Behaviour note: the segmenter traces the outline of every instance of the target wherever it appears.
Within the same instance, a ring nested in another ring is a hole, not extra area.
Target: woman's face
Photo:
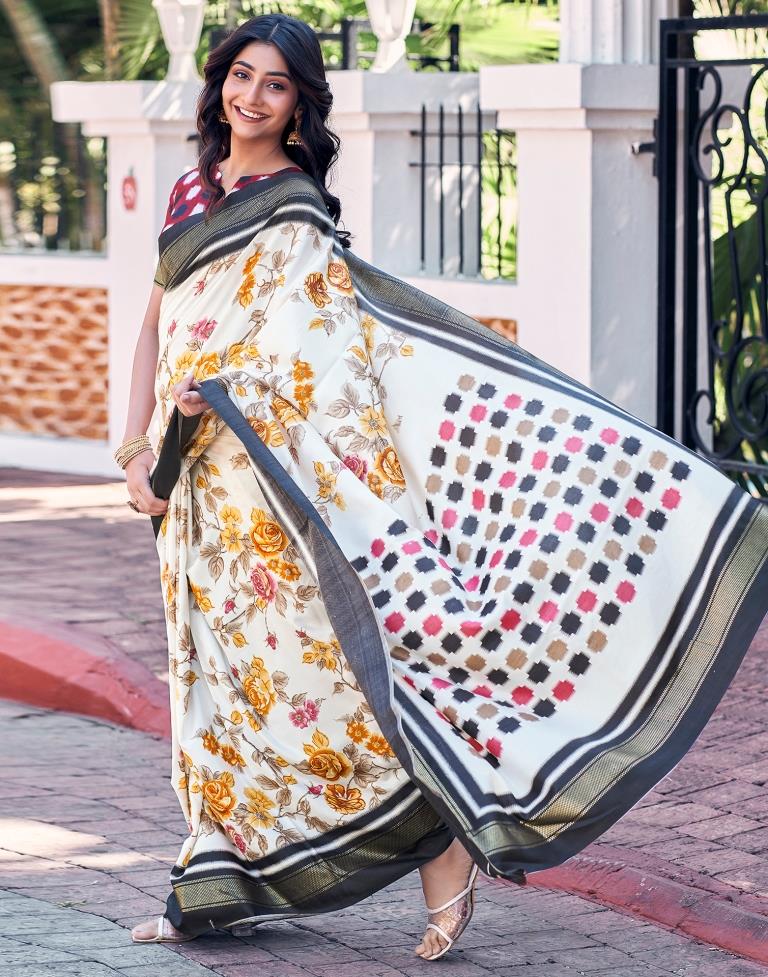
[[[290,75],[288,67],[281,53],[273,44],[257,41],[248,44],[238,53],[230,67],[222,88],[223,109],[234,137],[245,140],[257,139],[279,144],[282,133],[288,122],[292,121],[298,98],[298,90]]]

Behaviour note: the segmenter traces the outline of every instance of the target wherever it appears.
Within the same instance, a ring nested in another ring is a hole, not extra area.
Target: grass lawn
[[[559,48],[559,29],[557,4],[530,7],[517,3],[505,3],[485,11],[472,11],[458,18],[461,27],[460,50],[463,70],[472,70],[482,65],[502,63],[541,62],[557,60]]]

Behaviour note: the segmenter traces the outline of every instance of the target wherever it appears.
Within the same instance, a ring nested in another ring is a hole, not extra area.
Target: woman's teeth
[[[268,117],[261,113],[253,113],[248,111],[244,109],[239,106],[235,106],[236,111],[243,117],[249,120],[254,121],[259,121]]]

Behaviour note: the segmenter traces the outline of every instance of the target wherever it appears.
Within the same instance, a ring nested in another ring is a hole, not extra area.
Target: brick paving
[[[35,621],[64,622],[141,660],[160,680],[167,680],[165,633],[154,543],[149,523],[128,510],[122,483],[0,468],[0,613],[33,629]],[[584,854],[645,869],[659,876],[707,890],[752,912],[768,915],[768,720],[765,657],[768,650],[768,619],[763,625],[727,696],[689,754],[649,795]],[[536,977],[602,970],[613,975],[667,973],[730,974],[768,973],[768,968],[731,957],[661,929],[565,894],[485,884],[474,933],[450,967],[454,975],[514,974]],[[120,884],[121,899],[108,897],[116,919],[125,925],[153,910],[167,890],[166,866],[178,851],[181,816],[167,781],[166,743],[88,720],[69,718],[81,729],[111,729],[112,743],[141,742],[140,760],[118,767],[111,752],[94,758],[80,742],[73,743],[70,764],[76,767],[82,750],[82,772],[71,771],[72,807],[62,807],[39,779],[17,782],[24,765],[3,779],[0,801],[41,799],[26,815],[71,831],[108,835],[120,851],[132,850],[130,865],[105,880],[101,868],[86,865],[67,868],[67,884],[88,896],[87,883],[101,882],[98,902],[103,906],[103,884]],[[411,944],[424,922],[415,882],[406,881],[335,917],[274,925],[246,942],[251,949],[272,954],[257,971],[265,977],[298,977],[307,973],[360,977],[391,977],[427,966],[410,955]],[[232,977],[252,972],[240,942],[228,935],[220,941],[196,941],[183,954]],[[535,933],[548,933],[558,946],[529,953]],[[372,945],[385,919],[396,923],[386,942],[380,951]],[[674,955],[652,942],[657,937],[676,941]],[[587,944],[562,948],[559,941],[573,942],[573,931],[587,938]],[[225,954],[221,966],[194,955],[198,953]],[[33,855],[57,863],[55,843],[48,855]],[[86,901],[79,912],[100,912]],[[351,940],[348,948],[340,935],[347,927]],[[74,868],[89,875],[68,880]],[[298,941],[289,957],[287,937]],[[614,958],[609,948],[629,959]],[[102,857],[113,849],[98,848]]]
[[[420,977],[430,972],[430,964],[413,956],[426,917],[416,873],[344,911],[261,926],[244,935],[214,934],[181,946],[131,944],[128,927],[162,909],[168,889],[168,872],[182,840],[182,823],[169,781],[170,747],[167,740],[97,720],[0,701],[0,948],[0,977],[100,977],[117,974],[127,977],[203,977]],[[484,880],[479,885],[476,915],[459,946],[440,966],[451,977],[572,977],[595,974],[607,977],[746,977],[768,974],[768,968],[572,895]]]

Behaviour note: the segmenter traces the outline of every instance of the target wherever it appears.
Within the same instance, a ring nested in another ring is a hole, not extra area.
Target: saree
[[[584,386],[433,297],[371,266],[343,247],[312,178],[289,171],[231,193],[207,221],[200,214],[162,231],[156,280],[163,285],[155,412],[150,432],[158,457],[152,485],[170,501],[165,517],[154,519],[168,629],[175,789],[190,830],[172,873],[167,916],[183,932],[337,909],[365,896],[439,854],[457,836],[486,875],[523,883],[526,873],[558,865],[601,835],[680,761],[723,696],[766,610],[768,511],[703,459]],[[210,408],[197,418],[181,419],[169,390],[192,370]]]

